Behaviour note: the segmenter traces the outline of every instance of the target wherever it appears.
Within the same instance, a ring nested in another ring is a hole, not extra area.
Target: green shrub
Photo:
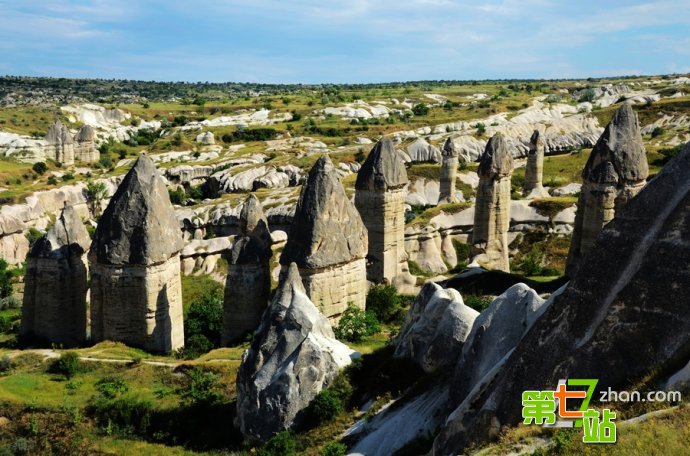
[[[347,452],[347,446],[341,443],[337,442],[329,442],[324,448],[322,454],[324,456],[345,456]]]
[[[428,115],[429,111],[429,107],[427,105],[419,103],[414,106],[413,105],[412,111],[415,116],[424,116]]]
[[[365,336],[374,334],[380,330],[380,325],[374,314],[369,314],[351,303],[342,315],[338,324],[334,329],[335,334],[338,339],[354,342],[360,341]]]
[[[151,401],[135,397],[126,396],[113,399],[108,399],[99,395],[96,399],[92,400],[87,409],[87,413],[94,417],[99,427],[105,430],[106,434],[120,433],[126,435],[135,435],[146,436],[149,430],[154,412],[154,406]]]
[[[581,102],[593,102],[595,98],[595,92],[592,88],[588,88],[583,91],[582,92],[580,96],[578,101]]]
[[[12,367],[12,362],[8,355],[4,355],[0,360],[0,373],[4,373],[9,371]]]
[[[43,162],[38,162],[33,164],[32,168],[34,172],[35,172],[39,175],[43,175],[48,169],[47,165]]]
[[[205,347],[205,351],[201,351],[200,354],[219,346],[223,320],[223,301],[221,297],[217,296],[214,293],[208,292],[194,300],[186,311],[184,324],[185,328],[186,343],[192,344],[201,349]],[[210,344],[210,346],[199,337],[194,336],[203,336]]]
[[[72,351],[69,351],[64,353],[56,360],[52,364],[50,370],[53,373],[62,375],[68,380],[72,378],[77,374],[82,371],[82,364],[77,353]]]
[[[283,431],[270,439],[263,448],[258,451],[258,456],[293,456],[297,454],[297,443],[292,435],[289,431]]]
[[[474,126],[476,126],[478,135],[483,135],[486,131],[486,127],[484,123],[479,122]]]
[[[194,404],[210,404],[219,401],[222,397],[219,391],[220,385],[220,375],[213,372],[205,370],[199,367],[195,367],[188,372],[190,382],[188,386],[180,391],[181,396],[188,402]]]
[[[127,383],[121,378],[113,376],[106,376],[98,381],[95,385],[96,390],[104,397],[108,399],[113,399],[119,395],[125,393],[129,391],[129,387]]]
[[[168,192],[171,203],[177,205],[183,205],[185,201],[186,197],[186,195],[184,189],[180,187],[178,187],[178,188],[174,190],[168,189]]]
[[[34,243],[44,236],[44,233],[37,229],[33,227],[30,227],[25,236],[29,242],[29,247],[33,247]]]
[[[0,258],[0,298],[6,298],[12,295],[12,284],[14,276],[14,272],[9,269],[9,264],[4,259]]]
[[[493,301],[493,298],[490,296],[466,295],[463,298],[464,304],[480,312],[484,311]]]
[[[333,421],[343,410],[342,403],[336,394],[328,389],[324,389],[318,393],[312,402],[311,407],[313,415],[318,423],[321,424]]]
[[[388,285],[376,285],[371,287],[367,295],[366,302],[366,310],[374,313],[378,320],[386,323],[392,321],[400,311],[400,299],[394,286]]]

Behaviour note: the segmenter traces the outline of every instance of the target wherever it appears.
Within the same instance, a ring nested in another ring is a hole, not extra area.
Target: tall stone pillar
[[[525,180],[523,186],[523,195],[528,198],[538,198],[550,196],[544,188],[542,182],[543,178],[543,168],[545,148],[544,142],[539,131],[535,130],[530,139],[530,143],[525,171]]]
[[[514,166],[512,155],[503,136],[498,132],[488,142],[481,158],[478,170],[480,180],[477,190],[472,238],[471,253],[474,261],[489,269],[494,269],[509,272],[509,258],[508,233],[510,221],[511,186],[511,177]]]
[[[268,304],[271,286],[270,275],[270,261],[272,254],[271,246],[272,242],[267,220],[264,214],[260,203],[256,196],[252,195],[245,201],[240,216],[240,235],[236,238],[227,258],[228,262],[228,272],[225,289],[224,302],[223,327],[221,338],[221,345],[226,346],[231,343],[236,342],[248,333],[253,333],[260,321],[263,312]]]
[[[100,153],[95,145],[95,133],[92,127],[88,125],[84,125],[78,132],[75,138],[76,140],[76,144],[74,148],[75,152],[74,159],[85,163],[90,163],[97,162],[100,157]]]
[[[594,147],[583,171],[583,185],[580,194],[572,239],[566,267],[566,276],[573,277],[582,258],[590,249],[595,239],[605,224],[614,218],[616,212],[638,193],[644,187],[649,171],[646,153],[642,140],[637,116],[630,104],[626,102],[617,110]]]
[[[71,347],[80,345],[85,341],[87,333],[87,314],[86,295],[88,284],[86,254],[91,241],[87,231],[81,220],[72,207],[66,207],[59,218],[46,234],[35,243],[28,255],[20,335],[29,339],[35,338],[47,343]]]
[[[408,182],[405,165],[395,148],[390,138],[384,137],[374,146],[359,172],[356,181],[355,205],[368,232],[367,279],[372,282],[394,284],[396,278],[401,272],[407,258],[404,246],[404,215],[405,187]]]
[[[442,156],[442,160],[440,182],[440,188],[439,203],[453,203],[457,202],[456,193],[456,181],[458,162],[458,153],[452,140],[449,137],[444,144],[441,152]]]
[[[184,346],[183,313],[180,273],[180,252],[183,246],[182,235],[164,182],[151,159],[142,154],[125,177],[100,219],[89,255],[91,274],[91,324],[93,341],[116,340],[154,352],[169,352]]]
[[[68,128],[62,124],[59,120],[55,120],[50,126],[45,138],[46,141],[51,154],[56,161],[65,165],[70,165],[74,164],[75,151],[74,150],[74,141]]]
[[[367,230],[355,206],[348,198],[330,159],[325,154],[316,163],[309,173],[306,183],[303,185],[286,245],[281,256],[282,275],[286,275],[289,264],[293,262],[297,264],[308,295],[320,311],[329,318],[337,318],[347,307],[349,302],[363,309],[365,305],[367,289],[365,256],[367,252],[368,241]]]

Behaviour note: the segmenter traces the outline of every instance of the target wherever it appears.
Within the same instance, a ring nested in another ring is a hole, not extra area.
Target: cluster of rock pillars
[[[255,331],[253,342],[243,359],[238,378],[238,424],[243,433],[264,439],[291,425],[313,397],[349,361],[353,351],[336,340],[330,325],[351,304],[364,308],[369,283],[405,284],[415,280],[408,271],[404,240],[404,201],[408,180],[405,165],[390,139],[384,137],[375,145],[357,175],[354,202],[348,198],[329,156],[322,156],[312,168],[302,188],[288,240],[280,257],[281,271],[278,290],[270,303],[272,243],[267,220],[257,198],[251,195],[241,207],[240,234],[227,254],[228,270],[224,301],[222,345],[228,345]],[[171,352],[184,346],[180,261],[183,240],[164,181],[150,158],[143,154],[125,177],[99,221],[92,240],[74,210],[67,206],[46,235],[35,243],[28,256],[21,333],[25,337],[70,347],[112,339],[153,352]],[[645,186],[649,171],[636,114],[627,102],[618,110],[596,144],[583,172],[583,181],[566,272],[577,279],[577,268],[606,224]],[[487,144],[480,161],[471,254],[474,262],[488,269],[508,271],[508,236],[513,156],[505,139],[497,133]],[[539,131],[534,132],[527,160],[524,193],[535,197],[548,196],[541,182],[545,148]],[[450,138],[442,148],[440,203],[454,203],[458,153]],[[434,359],[423,359],[424,366],[435,366]],[[452,350],[452,343],[443,342],[443,350]],[[438,287],[421,292],[431,294],[440,292]],[[398,350],[405,350],[405,342],[398,343]],[[472,314],[466,332],[477,316]],[[459,443],[455,433],[448,441]]]

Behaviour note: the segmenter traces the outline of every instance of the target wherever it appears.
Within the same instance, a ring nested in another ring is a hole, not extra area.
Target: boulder
[[[242,434],[265,440],[276,434],[297,424],[304,418],[304,411],[319,392],[328,385],[340,369],[350,364],[353,350],[336,340],[327,318],[321,314],[309,298],[302,283],[297,265],[292,263],[274,298],[263,316],[250,348],[244,353],[237,377],[237,424]]]
[[[405,320],[392,344],[395,348],[394,357],[412,360],[428,374],[455,365],[474,322],[479,313],[464,304],[460,293],[452,289],[444,289],[435,283],[427,282],[412,303]]]
[[[412,162],[430,162],[441,163],[441,153],[438,148],[430,144],[422,138],[419,138],[407,146],[407,153]]]

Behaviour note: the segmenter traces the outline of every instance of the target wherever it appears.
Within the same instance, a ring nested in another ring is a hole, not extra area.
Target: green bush
[[[32,168],[34,172],[35,172],[39,175],[43,175],[48,169],[47,165],[43,162],[38,162],[33,164]]]
[[[324,448],[322,454],[324,456],[345,456],[347,452],[347,446],[341,443],[337,442],[329,442]]]
[[[414,106],[413,105],[412,111],[415,116],[423,116],[428,115],[429,111],[429,107],[427,105],[419,103]]]
[[[345,311],[342,315],[338,324],[334,329],[335,334],[338,339],[354,342],[360,341],[365,336],[374,334],[380,330],[380,325],[374,314],[366,312],[350,303]]]
[[[12,362],[8,355],[4,355],[0,360],[0,373],[4,373],[9,371],[12,367]]]
[[[186,343],[192,348],[202,349],[198,354],[202,354],[220,345],[220,339],[223,322],[223,301],[221,297],[217,296],[213,293],[207,292],[193,301],[185,313],[185,322],[184,320]],[[203,336],[208,342],[206,342],[198,336]]]
[[[104,397],[108,399],[113,399],[119,395],[125,393],[129,391],[129,386],[122,378],[113,376],[106,376],[98,381],[95,385],[96,390]]]
[[[376,285],[371,287],[367,295],[366,302],[366,310],[374,313],[378,320],[385,323],[390,322],[394,319],[401,310],[400,299],[394,286],[388,285]]]
[[[591,88],[586,88],[581,94],[578,101],[581,102],[593,102],[595,98],[595,91]]]
[[[312,412],[318,424],[321,424],[333,421],[343,410],[342,404],[336,393],[332,392],[326,388],[318,393],[312,402],[311,407]]]
[[[188,372],[189,379],[190,381],[188,387],[184,388],[180,391],[181,396],[188,402],[194,404],[211,404],[219,401],[223,397],[219,391],[220,387],[220,375],[213,372],[205,370],[199,367],[195,367]]]
[[[464,304],[480,312],[484,311],[493,301],[493,298],[490,296],[466,295],[463,298]]]
[[[126,435],[135,435],[146,436],[149,430],[154,412],[154,406],[151,401],[135,397],[126,396],[114,399],[108,399],[99,395],[96,399],[92,400],[87,409],[87,413],[94,417],[99,427],[105,430],[106,434],[111,435],[115,433],[120,433]]]
[[[77,353],[72,351],[69,351],[64,353],[56,360],[52,364],[50,370],[53,373],[62,375],[68,380],[72,378],[77,374],[82,371],[82,364]]]
[[[9,264],[4,259],[0,258],[0,298],[6,298],[12,295],[12,284],[14,276],[14,272],[9,269]]]
[[[289,431],[283,431],[270,439],[263,448],[258,451],[258,456],[293,456],[297,454],[297,443],[292,435]]]
[[[183,205],[185,201],[186,197],[186,195],[184,189],[180,187],[178,187],[178,188],[174,190],[168,189],[168,192],[171,203],[177,205]]]

